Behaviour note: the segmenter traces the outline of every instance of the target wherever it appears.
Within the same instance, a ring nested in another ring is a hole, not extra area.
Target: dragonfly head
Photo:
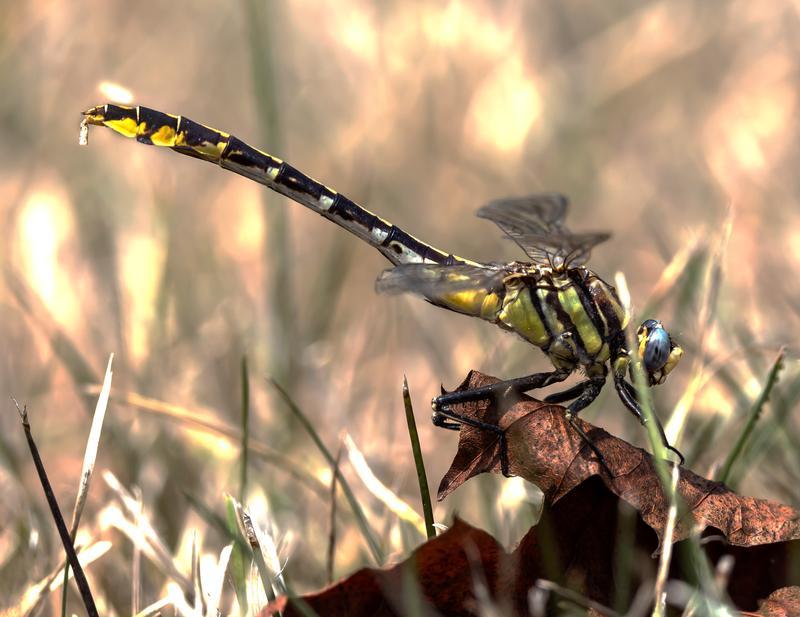
[[[683,354],[682,348],[675,343],[659,321],[652,319],[647,319],[640,326],[637,333],[639,352],[644,364],[651,386],[663,383],[668,375],[678,363]]]

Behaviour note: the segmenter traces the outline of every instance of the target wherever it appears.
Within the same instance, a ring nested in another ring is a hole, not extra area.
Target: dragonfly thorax
[[[625,327],[627,316],[614,288],[585,267],[559,269],[547,266],[529,264],[524,274],[515,267],[506,279],[503,298],[495,320],[500,326],[515,332],[528,341],[541,348],[549,357],[556,368],[573,370],[579,366],[590,372],[597,372],[596,365],[605,363],[610,357],[609,342]]]

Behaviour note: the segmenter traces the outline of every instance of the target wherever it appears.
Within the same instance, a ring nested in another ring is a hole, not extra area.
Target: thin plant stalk
[[[426,531],[428,539],[436,538],[436,533],[429,487],[416,424],[406,376],[404,375],[402,392],[406,418],[418,482],[419,486]]]
[[[85,606],[88,617],[100,617],[98,612],[89,585],[79,561],[72,541],[59,507],[36,444],[33,438],[26,408],[21,408],[15,399],[13,399],[19,413],[32,458],[50,509],[70,565],[73,571],[76,583]]]
[[[251,549],[253,557],[260,575],[263,588],[269,603],[273,603],[276,599],[273,589],[270,572],[266,562],[251,518],[242,505],[237,503],[236,507],[242,527]]]
[[[88,494],[92,474],[95,464],[106,411],[109,399],[112,379],[112,366],[114,355],[112,352],[109,358],[101,391],[96,404],[85,452],[81,474],[81,479],[73,511],[70,532],[70,538],[74,544],[80,522]],[[61,617],[66,617],[67,611],[69,568],[68,562],[64,569],[64,579],[62,589]]]
[[[676,525],[678,509],[678,499],[677,486],[680,475],[679,468],[676,464],[672,469],[671,480],[670,500],[662,545],[662,549],[654,591],[654,604],[653,617],[666,617],[666,586],[672,555],[673,539]]]
[[[297,350],[300,346],[295,343],[295,317],[293,307],[291,240],[289,229],[289,216],[283,204],[277,203],[276,197],[265,194],[262,199],[264,219],[267,223],[263,246],[270,252],[264,256],[265,262],[273,266],[267,270],[268,279],[265,283],[267,306],[272,306],[274,317],[270,334],[273,339],[272,349],[276,350],[270,359],[273,374],[278,375],[280,380],[291,388],[297,362]],[[280,9],[280,3],[263,3],[256,0],[243,0],[242,4],[249,50],[253,90],[256,108],[260,110],[258,116],[261,141],[273,151],[280,152],[282,148],[281,124],[279,120],[278,85],[276,77],[273,34],[276,28],[270,24],[281,22],[276,14]]]
[[[152,398],[142,396],[134,392],[114,392],[114,400],[118,402],[146,412],[161,415],[179,424],[192,425],[205,432],[221,435],[232,441],[241,442],[242,436],[237,430],[216,419],[216,414],[204,409],[189,409]],[[248,448],[250,453],[289,475],[319,496],[325,496],[328,487],[309,472],[277,451],[260,442],[249,439]],[[95,393],[97,386],[92,386],[85,389],[88,393]]]
[[[645,428],[653,454],[653,461],[655,469],[668,500],[672,498],[669,493],[671,487],[670,474],[665,460],[666,452],[656,425],[657,420],[651,404],[650,393],[637,351],[639,346],[635,344],[635,337],[630,323],[625,332],[627,346],[631,351],[631,372],[645,422]],[[631,313],[630,295],[625,277],[622,272],[617,272],[615,276],[615,282],[618,293],[627,313]]]
[[[231,557],[229,569],[240,612],[244,615],[248,615],[248,601],[246,589],[247,575],[252,552],[249,544],[241,533],[235,499],[229,495],[225,495],[226,516],[225,520],[228,534],[239,540],[235,543]]]
[[[241,434],[240,479],[240,486],[239,499],[242,504],[245,501],[247,488],[248,460],[249,456],[249,438],[250,396],[249,378],[247,357],[243,355],[241,363],[241,414],[242,430]]]
[[[364,456],[348,433],[344,433],[343,442],[348,454],[351,465],[367,489],[395,515],[401,520],[411,525],[422,535],[426,534],[424,520],[413,508],[380,480],[371,469]]]
[[[704,374],[707,369],[706,364],[706,349],[708,337],[712,330],[716,319],[717,301],[722,282],[724,259],[733,228],[733,208],[729,207],[715,246],[709,257],[704,281],[702,302],[697,313],[698,330],[700,334],[697,353],[690,372],[691,380],[683,395],[676,406],[665,427],[665,431],[672,441],[676,441],[684,429],[691,406],[700,390],[699,385],[704,379]]]
[[[754,429],[764,407],[777,381],[780,372],[783,366],[783,361],[785,354],[785,347],[781,347],[775,360],[768,374],[761,392],[751,408],[744,426],[733,447],[728,454],[716,479],[721,482],[726,483],[731,476],[732,468],[743,452],[746,444]]]
[[[342,453],[342,446],[340,443],[332,471],[332,475],[330,491],[330,504],[329,531],[328,545],[326,563],[326,579],[329,584],[333,582],[333,575],[335,556],[336,532],[336,513],[337,501],[336,497],[337,489],[338,470]]]
[[[610,608],[605,606],[586,597],[575,591],[564,587],[552,581],[544,579],[540,579],[536,581],[535,588],[548,594],[555,594],[581,608],[588,609],[606,617],[620,617],[620,614]]]
[[[346,498],[355,516],[360,531],[369,548],[373,558],[378,565],[382,564],[384,559],[383,552],[348,482],[339,469],[335,465],[335,459],[328,449],[324,444],[312,424],[302,411],[288,394],[274,379],[270,379],[271,383],[295,417],[300,422],[328,463],[334,469]]]

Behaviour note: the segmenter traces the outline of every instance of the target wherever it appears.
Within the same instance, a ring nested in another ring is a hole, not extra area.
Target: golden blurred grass
[[[77,148],[79,113],[107,97],[107,82],[123,85],[142,103],[223,129],[282,158],[436,246],[483,261],[521,257],[471,212],[488,199],[552,189],[572,196],[571,226],[614,231],[614,239],[597,250],[590,265],[609,280],[618,269],[625,271],[636,306],[653,308],[688,351],[683,364],[655,396],[664,419],[681,400],[689,406],[680,444],[701,472],[723,461],[780,345],[788,345],[787,363],[737,478],[743,491],[797,504],[800,290],[800,210],[797,194],[797,3],[680,2],[438,3],[295,2],[258,8],[254,3],[7,2],[0,10],[1,205],[4,221],[0,373],[4,392],[26,402],[62,504],[73,500],[93,399],[83,394],[86,384],[99,383],[108,352],[115,352],[115,388],[185,408],[208,408],[224,426],[239,427],[241,358],[250,362],[251,435],[326,483],[332,473],[268,386],[268,375],[287,388],[332,451],[346,429],[383,483],[416,507],[416,488],[401,399],[402,376],[407,373],[417,410],[444,385],[455,385],[469,368],[512,377],[546,367],[541,353],[483,323],[436,309],[414,299],[376,297],[372,281],[386,265],[378,254],[320,218],[230,173],[94,131],[90,148]],[[99,460],[129,487],[140,486],[144,508],[179,564],[188,567],[187,537],[197,529],[204,553],[218,554],[226,540],[189,509],[184,491],[222,512],[222,492],[238,494],[237,443],[142,413],[112,398]],[[11,408],[0,416],[0,481],[5,491],[0,518],[0,605],[9,606],[58,562],[58,549]],[[249,500],[289,539],[287,575],[296,590],[324,583],[328,506],[292,476],[252,460]],[[440,522],[456,509],[511,542],[536,514],[529,495],[499,478],[480,478],[435,509]],[[130,612],[131,544],[100,523],[111,493],[97,484],[83,526],[115,546],[89,574],[109,613]],[[408,549],[419,540],[343,466],[388,554]],[[370,560],[346,508],[340,507],[335,574],[347,572]],[[420,438],[432,483],[442,476],[457,437],[420,423]],[[642,444],[644,436],[613,395],[606,394],[585,416]],[[145,562],[141,585],[144,606],[165,594],[166,578]],[[723,251],[718,250],[729,209],[733,225]]]

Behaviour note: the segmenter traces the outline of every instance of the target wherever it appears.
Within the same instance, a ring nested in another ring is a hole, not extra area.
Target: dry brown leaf
[[[383,617],[414,614],[424,617],[439,615],[474,616],[477,612],[472,572],[480,572],[491,590],[496,590],[500,557],[506,552],[490,535],[456,518],[452,527],[444,533],[422,545],[405,561],[385,569],[364,568],[343,580],[319,592],[301,597],[318,615],[324,616]],[[303,614],[283,596],[261,614],[268,615],[277,610],[283,611],[284,617]],[[420,607],[415,614],[411,609],[416,601]]]
[[[761,616],[774,617],[800,617],[800,587],[795,586],[778,589],[769,596],[765,601],[760,604],[758,612],[752,614]]]
[[[621,549],[631,558],[631,571],[622,574],[632,594],[641,586],[651,587],[659,561],[652,555],[658,543],[657,535],[623,502],[595,477],[578,486],[555,505],[545,507],[539,524],[529,530],[514,551],[507,553],[491,536],[457,519],[450,530],[421,546],[404,562],[385,569],[364,569],[321,591],[303,596],[303,600],[321,616],[389,616],[415,614],[427,617],[435,615],[473,615],[478,613],[474,590],[477,572],[485,580],[490,597],[503,608],[501,614],[528,616],[528,593],[539,578],[551,580],[603,605],[612,605],[619,582],[614,564]],[[799,542],[751,548],[724,546],[714,543],[706,546],[714,563],[722,553],[733,555],[736,564],[730,575],[728,593],[735,605],[744,610],[756,610],[760,601],[776,589],[792,584],[789,563],[792,552],[800,549]],[[692,581],[691,575],[684,571],[679,542],[669,577],[676,580]],[[286,617],[302,614],[296,607],[288,606],[287,598],[281,598],[272,610],[283,610]],[[633,541],[621,546],[618,533],[625,520],[632,525],[629,536]],[[409,609],[409,601],[424,596],[417,614]],[[420,578],[418,583],[412,583],[412,571]]]
[[[596,461],[592,451],[566,422],[561,406],[547,405],[524,397],[506,410],[481,402],[458,406],[458,412],[504,427],[507,434],[510,472],[537,484],[547,495],[541,519],[509,554],[491,536],[457,519],[449,531],[421,546],[404,562],[385,569],[364,569],[319,592],[302,597],[320,615],[376,616],[417,615],[475,615],[480,611],[475,592],[476,580],[483,580],[491,600],[499,604],[502,615],[529,615],[528,594],[538,579],[548,579],[606,607],[613,603],[622,576],[633,594],[641,586],[651,587],[658,563],[657,555],[667,508],[650,455],[585,422],[582,426],[602,452],[613,477]],[[795,509],[772,502],[737,495],[725,487],[681,468],[679,489],[690,509],[678,526],[675,552],[668,578],[693,582],[692,562],[681,558],[685,538],[694,524],[706,529],[703,547],[713,565],[723,554],[732,556],[735,563],[728,580],[727,595],[741,611],[756,611],[761,615],[797,615],[797,590],[800,559],[800,516]],[[500,472],[499,437],[492,432],[463,426],[456,456],[439,489],[440,500],[472,476],[488,471]],[[460,388],[477,387],[497,380],[472,371]],[[614,567],[620,551],[627,552],[632,566],[629,572],[618,573]],[[286,617],[302,614],[283,597],[270,610],[283,610]],[[632,542],[619,542],[620,529],[627,524]],[[409,608],[416,598],[418,609]]]
[[[613,477],[600,465],[591,449],[564,418],[564,408],[524,397],[508,408],[482,401],[460,405],[455,408],[460,414],[505,428],[510,472],[537,485],[550,503],[554,503],[591,476],[598,475],[611,492],[638,510],[644,521],[662,538],[667,515],[668,503],[656,474],[652,455],[582,420],[577,421],[603,454],[607,466]],[[689,511],[677,524],[673,541],[685,540],[695,525],[701,530],[712,527],[721,531],[729,543],[738,546],[751,546],[800,539],[800,512],[788,506],[771,501],[737,495],[723,484],[706,479],[681,467],[678,489]],[[438,498],[442,499],[471,477],[487,471],[500,472],[500,438],[493,432],[463,425],[455,460],[439,485]],[[458,389],[479,387],[499,380],[472,371]]]

